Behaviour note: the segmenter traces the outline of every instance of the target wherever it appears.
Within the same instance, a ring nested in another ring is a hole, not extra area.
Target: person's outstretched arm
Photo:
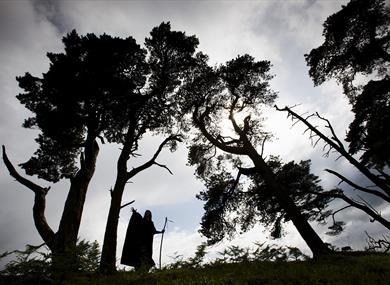
[[[165,232],[165,229],[161,230],[162,231],[157,231],[155,228],[154,224],[153,223],[154,233],[155,234],[161,234]]]

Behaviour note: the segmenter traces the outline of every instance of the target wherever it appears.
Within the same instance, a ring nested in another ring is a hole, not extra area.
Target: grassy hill
[[[359,285],[367,284],[384,285],[390,284],[390,255],[380,254],[373,254],[362,256],[339,256],[320,261],[274,262],[255,262],[209,265],[202,268],[192,269],[177,269],[165,270],[153,273],[146,273],[142,274],[131,272],[122,272],[115,276],[107,277],[92,276],[89,278],[83,278],[79,284],[116,284],[120,285],[139,284],[157,285],[208,284],[260,284],[266,284],[279,285],[292,284],[296,285],[301,284],[315,285],[336,284],[344,285],[348,284]]]
[[[298,285],[302,284],[313,285],[337,284],[344,285],[352,284],[357,285],[369,284],[378,285],[390,285],[390,254],[366,254],[359,256],[342,255],[319,261],[269,262],[264,261],[233,263],[218,263],[197,268],[166,269],[152,273],[120,272],[110,276],[103,276],[96,274],[84,274],[74,277],[64,284],[85,285],[127,285],[136,284],[155,285],[210,284],[232,284],[266,284],[279,285],[291,284]],[[42,276],[38,278],[14,278],[0,279],[0,284],[56,284]]]

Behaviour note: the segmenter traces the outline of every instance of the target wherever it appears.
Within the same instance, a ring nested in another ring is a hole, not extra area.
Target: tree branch
[[[173,175],[172,171],[165,165],[160,164],[156,162],[153,163],[153,164],[158,166],[162,168],[164,168],[172,175]]]
[[[258,172],[258,171],[255,167],[251,168],[244,168],[238,167],[238,169],[240,172],[241,173],[244,175],[252,175]]]
[[[332,135],[332,139],[336,141],[339,147],[345,151],[345,150],[344,146],[335,133],[335,132],[329,120],[321,116],[320,116],[318,112],[316,112],[316,116],[320,119],[326,122],[327,124],[327,126],[330,130]]]
[[[125,204],[121,206],[120,205],[120,209],[121,209],[135,202],[135,200],[132,200],[132,201]]]
[[[45,188],[40,186],[29,180],[21,176],[16,170],[8,158],[7,154],[6,153],[5,147],[4,145],[2,146],[3,160],[11,176],[15,178],[17,181],[31,190],[35,193],[43,193],[46,195],[49,189],[50,188]]]
[[[138,167],[132,169],[131,171],[127,172],[127,180],[128,180],[133,177],[140,172],[152,166],[153,165],[157,165],[161,167],[166,168],[172,175],[172,173],[166,166],[159,164],[155,161],[161,152],[163,148],[168,142],[173,141],[177,141],[181,142],[183,138],[179,135],[171,135],[162,142],[153,156],[150,160],[143,164]]]
[[[230,146],[225,144],[221,142],[210,133],[206,129],[204,121],[204,117],[206,117],[207,113],[208,112],[204,112],[198,119],[196,115],[198,111],[198,108],[196,108],[193,114],[193,120],[194,124],[198,127],[202,134],[214,145],[220,149],[231,154],[244,155],[246,154],[243,148],[241,147]]]
[[[261,154],[259,155],[263,156],[264,153],[265,143],[268,137],[269,136],[265,136],[265,137],[262,143]]]
[[[379,197],[390,203],[390,197],[383,193],[378,191],[365,188],[356,184],[337,172],[329,169],[325,169],[327,172],[332,174],[336,176],[354,188],[363,192],[371,194]]]
[[[340,193],[340,191],[333,191],[317,192],[313,192],[309,192],[316,195],[326,196],[327,197],[338,198],[343,200],[350,205],[359,209],[363,211],[374,219],[370,222],[372,222],[376,220],[379,222],[388,229],[390,229],[390,222],[365,205],[357,202],[346,196],[345,195],[344,193]]]
[[[368,238],[367,240],[368,246],[367,250],[370,251],[382,250],[383,248],[383,252],[386,253],[390,251],[390,236],[388,236],[382,235],[383,239],[380,239],[376,240],[367,233],[367,231],[365,231],[366,234]]]
[[[333,224],[333,225],[329,227],[327,227],[333,231],[331,232],[327,232],[327,234],[332,235],[337,235],[343,231],[343,225],[345,225],[345,223],[341,221],[342,222],[336,222],[335,217],[336,214],[348,208],[352,207],[352,205],[348,205],[346,206],[341,208],[333,212],[331,216],[332,216]]]
[[[51,250],[53,245],[55,235],[53,231],[48,224],[45,215],[46,199],[46,195],[50,189],[50,187],[44,188],[21,176],[16,170],[8,158],[6,152],[4,144],[2,147],[3,156],[3,160],[11,176],[15,178],[18,182],[25,186],[34,192],[35,196],[34,200],[33,213],[34,222],[37,229],[40,235]]]
[[[359,162],[337,143],[330,139],[321,132],[318,129],[296,113],[291,110],[290,108],[286,107],[282,109],[275,105],[276,110],[281,111],[286,111],[290,115],[303,123],[314,133],[318,136],[324,141],[337,151],[345,158],[363,174],[370,180],[380,188],[390,197],[390,188],[387,184],[385,180],[373,174],[369,169]]]

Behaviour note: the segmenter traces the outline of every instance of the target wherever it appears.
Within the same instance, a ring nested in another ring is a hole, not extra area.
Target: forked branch
[[[46,195],[50,189],[50,187],[44,188],[25,178],[20,175],[10,161],[6,153],[5,147],[3,144],[2,148],[3,160],[11,176],[15,178],[18,182],[25,186],[34,192],[35,196],[34,200],[33,213],[34,222],[37,229],[40,235],[44,241],[48,246],[51,250],[53,244],[55,235],[53,231],[48,224],[45,215],[46,199]]]
[[[331,126],[329,121],[321,117],[318,118],[327,121],[327,126],[331,131],[333,137],[330,139],[326,136],[314,126],[306,119],[296,113],[287,107],[283,108],[282,109],[275,105],[275,108],[279,111],[283,111],[288,112],[288,115],[305,124],[308,129],[314,134],[320,138],[332,148],[338,152],[353,165],[363,174],[377,186],[380,188],[390,197],[390,187],[387,182],[387,180],[380,177],[374,174],[365,166],[359,162],[345,150],[343,146],[340,141],[335,134],[333,129]]]
[[[157,150],[151,159],[145,163],[137,167],[132,169],[131,171],[127,172],[127,180],[128,180],[133,177],[140,172],[152,166],[152,165],[156,165],[163,168],[167,169],[170,174],[172,174],[171,170],[165,165],[160,164],[156,162],[157,157],[158,157],[162,150],[169,142],[173,141],[177,141],[181,142],[183,138],[179,135],[171,135],[162,142],[159,146]]]

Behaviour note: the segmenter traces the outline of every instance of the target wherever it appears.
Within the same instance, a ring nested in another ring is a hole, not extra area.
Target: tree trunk
[[[296,228],[311,250],[314,258],[330,254],[331,250],[323,242],[310,225],[307,220],[302,214],[289,195],[288,192],[282,184],[280,184],[272,171],[268,166],[261,155],[256,150],[246,135],[245,131],[240,128],[236,123],[232,115],[228,118],[232,121],[236,133],[240,135],[240,141],[244,145],[237,147],[224,144],[219,141],[208,132],[202,119],[208,113],[204,113],[200,119],[195,116],[193,117],[195,123],[205,137],[214,145],[223,151],[234,154],[248,156],[254,164],[256,170],[268,184],[270,186],[272,195],[276,197],[282,208],[286,211],[287,215],[291,220]],[[196,114],[197,110],[193,113]]]
[[[63,272],[62,276],[66,276],[66,272],[75,270],[77,265],[76,254],[76,247],[78,234],[86,195],[90,181],[94,173],[99,147],[94,138],[87,138],[84,155],[83,153],[81,160],[81,166],[75,177],[71,179],[71,184],[65,204],[58,231],[55,234],[47,223],[45,216],[46,199],[46,195],[50,188],[44,188],[19,175],[9,160],[5,152],[5,148],[3,145],[3,159],[10,173],[18,182],[27,187],[35,193],[33,212],[34,223],[41,237],[52,252],[53,270],[56,272]]]
[[[71,184],[65,204],[58,231],[55,235],[53,253],[53,264],[55,270],[58,266],[58,269],[65,272],[74,270],[77,264],[76,247],[80,224],[87,191],[90,182],[94,173],[99,147],[97,143],[94,139],[87,140],[84,155],[82,155],[81,162],[81,167],[74,178],[71,178]]]
[[[106,224],[104,239],[101,258],[100,267],[100,271],[105,274],[112,273],[116,271],[116,260],[117,238],[117,233],[118,227],[119,217],[121,206],[122,197],[127,180],[125,175],[118,172],[116,182],[114,188],[111,193],[111,202],[108,216]]]
[[[117,162],[117,175],[114,188],[111,192],[111,200],[109,212],[106,224],[104,239],[100,264],[100,271],[105,274],[116,272],[116,259],[117,237],[117,233],[119,217],[121,206],[122,196],[127,182],[129,178],[127,170],[127,162],[130,156],[131,150],[133,146],[136,125],[135,124],[135,120],[131,120],[129,126],[124,144]]]
[[[172,174],[170,170],[164,165],[156,163],[155,161],[166,144],[171,141],[181,141],[181,137],[176,135],[171,135],[162,142],[153,156],[150,160],[139,166],[127,172],[127,162],[130,156],[131,150],[134,143],[134,137],[135,125],[130,125],[125,143],[117,163],[117,176],[114,188],[111,193],[111,203],[106,226],[100,266],[100,271],[105,274],[116,272],[116,256],[118,223],[121,206],[122,197],[127,181],[139,173],[155,164],[168,170]]]
[[[247,147],[249,156],[253,162],[256,168],[270,187],[272,193],[278,200],[282,208],[286,211],[288,218],[290,218],[296,228],[312,252],[313,254],[313,258],[318,258],[331,253],[330,249],[325,244],[313,229],[306,219],[302,214],[289,195],[287,189],[278,182],[273,172],[269,168],[264,160],[253,147],[252,145]]]

